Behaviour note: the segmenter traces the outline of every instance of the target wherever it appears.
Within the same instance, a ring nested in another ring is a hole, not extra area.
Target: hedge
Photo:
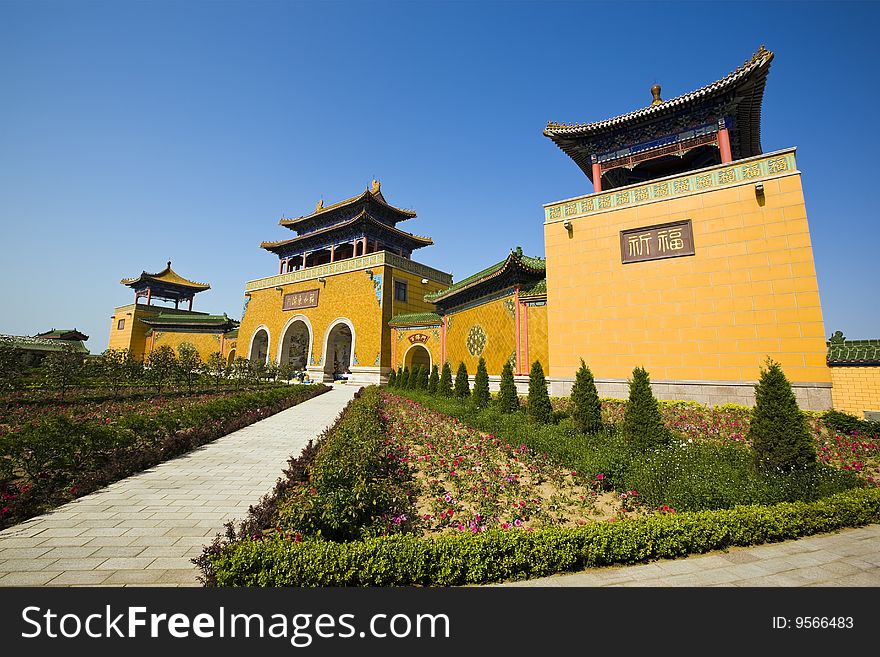
[[[232,587],[257,586],[445,586],[486,583],[546,576],[556,573],[614,564],[625,564],[796,538],[880,521],[880,488],[850,490],[813,502],[783,503],[771,506],[741,506],[726,510],[650,516],[644,518],[592,524],[574,528],[548,528],[532,532],[492,530],[481,534],[448,535],[426,540],[412,535],[397,535],[345,543],[318,540],[297,542],[280,539],[245,540],[229,545],[211,555],[217,586]]]

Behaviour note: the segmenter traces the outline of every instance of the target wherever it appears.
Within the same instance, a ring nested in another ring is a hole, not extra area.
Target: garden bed
[[[249,391],[166,399],[112,402],[105,405],[73,404],[58,412],[44,412],[0,436],[0,528],[7,527],[188,451],[329,390],[321,384],[308,386],[265,386]]]

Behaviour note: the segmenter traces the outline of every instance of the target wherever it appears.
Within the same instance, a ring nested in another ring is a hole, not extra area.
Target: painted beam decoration
[[[620,232],[621,260],[623,264],[668,258],[695,255],[695,250],[692,229],[691,220],[685,220],[665,224],[624,230]]]
[[[318,305],[319,289],[312,289],[293,293],[285,294],[283,298],[282,310],[286,311],[293,310],[316,307]]]

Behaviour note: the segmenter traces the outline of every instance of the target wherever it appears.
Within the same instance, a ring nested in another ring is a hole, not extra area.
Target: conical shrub
[[[453,393],[453,382],[450,363],[449,362],[445,362],[442,368],[442,372],[438,388],[439,395],[443,397],[451,397]]]
[[[657,401],[653,395],[648,374],[644,368],[639,367],[634,369],[632,378],[629,383],[629,396],[626,406],[623,427],[624,434],[629,443],[638,451],[645,452],[669,445],[672,436],[664,426]]]
[[[815,444],[791,387],[780,365],[768,358],[765,368],[761,368],[760,380],[755,387],[756,399],[747,436],[752,446],[756,466],[763,470],[789,470],[806,467],[816,463],[817,455]]]
[[[427,390],[429,383],[430,377],[429,366],[425,365],[420,367],[419,384],[419,389]]]
[[[472,401],[477,408],[484,408],[488,406],[490,400],[489,381],[488,374],[484,358],[480,357],[475,377],[474,388],[472,392]]]
[[[410,386],[409,382],[410,376],[410,372],[408,367],[404,367],[401,375],[398,380],[399,382],[398,387],[401,389],[408,389]]]
[[[531,367],[529,382],[528,403],[527,410],[530,417],[535,421],[546,424],[551,422],[552,416],[552,408],[547,390],[544,372],[540,362],[536,360]]]
[[[427,390],[430,394],[436,394],[438,388],[439,382],[439,378],[438,366],[434,364],[430,375],[428,383]]]
[[[576,429],[581,433],[587,434],[596,432],[602,428],[601,406],[593,375],[582,359],[581,365],[576,374],[570,397],[572,407],[571,416]]]
[[[397,378],[396,372],[393,368],[389,374],[387,386],[390,388],[396,388]]]
[[[455,397],[462,399],[469,397],[470,393],[470,388],[467,369],[464,363],[460,362],[455,378],[454,391]]]
[[[497,406],[501,412],[508,413],[516,411],[519,407],[519,398],[514,379],[513,367],[510,361],[506,361],[502,370],[499,392],[497,399]]]

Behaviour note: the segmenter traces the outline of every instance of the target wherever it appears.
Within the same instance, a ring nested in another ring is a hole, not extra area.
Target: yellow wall
[[[152,337],[147,339],[147,350],[153,350],[164,345],[171,347],[177,354],[180,344],[191,343],[199,353],[201,359],[204,363],[212,353],[220,352],[225,359],[231,350],[235,348],[236,340],[225,339],[220,333],[192,332],[176,332],[159,330],[153,332]]]
[[[277,361],[279,354],[279,343],[284,326],[294,315],[303,315],[308,318],[312,328],[312,350],[308,363],[317,366],[321,361],[327,331],[337,319],[346,318],[352,322],[355,330],[355,341],[352,365],[367,366],[378,366],[377,359],[380,354],[382,339],[382,310],[373,280],[362,270],[326,276],[326,285],[314,279],[281,286],[283,291],[278,291],[273,287],[252,291],[239,330],[238,342],[240,346],[238,355],[248,357],[254,332],[261,326],[265,326],[269,333],[269,359]],[[318,307],[286,311],[282,310],[282,299],[285,294],[314,289],[319,289]],[[372,267],[375,275],[384,275],[385,267]]]
[[[423,346],[430,354],[432,367],[435,364],[442,369],[441,350],[441,326],[437,326],[417,328],[396,328],[392,333],[392,338],[395,342],[395,359],[393,367],[395,369],[411,362],[411,349],[417,344]],[[409,338],[414,335],[423,335],[428,337],[428,341],[412,343]]]
[[[635,366],[644,366],[655,380],[690,380],[753,381],[759,377],[759,367],[768,355],[780,362],[792,382],[829,382],[823,322],[800,176],[793,166],[777,177],[764,177],[765,199],[756,198],[755,179],[666,200],[631,205],[571,219],[571,237],[560,220],[545,223],[547,269],[550,376],[572,378],[583,356],[597,378],[627,378]],[[696,256],[621,265],[619,231],[685,219],[692,219]]]
[[[462,311],[455,311],[447,314],[447,337],[446,342],[447,358],[454,372],[460,362],[464,362],[470,375],[475,374],[480,356],[484,357],[489,375],[500,375],[504,363],[511,358],[516,348],[515,325],[513,313],[513,294],[501,299],[496,299]],[[473,355],[468,351],[467,342],[471,330],[477,326],[481,327],[486,337],[483,352]]]
[[[540,361],[546,375],[549,370],[549,364],[547,318],[547,305],[541,306],[529,306],[527,310],[528,314],[528,362],[523,364],[523,373],[528,374],[532,365],[536,360]]]
[[[880,411],[880,366],[839,366],[829,368],[831,372],[833,409],[863,417],[863,411]]]
[[[115,309],[111,322],[108,349],[128,349],[133,358],[142,360],[148,347],[146,336],[151,327],[139,321],[140,318],[154,316],[169,309],[157,306],[149,306],[142,304],[130,304]],[[125,319],[123,330],[117,329],[119,319]]]

